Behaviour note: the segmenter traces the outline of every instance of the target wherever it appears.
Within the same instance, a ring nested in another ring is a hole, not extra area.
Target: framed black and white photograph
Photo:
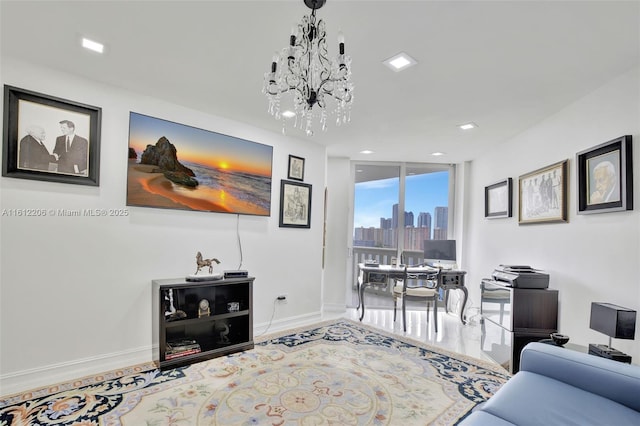
[[[508,178],[485,187],[485,218],[503,218],[512,217],[512,178]]]
[[[280,214],[279,227],[310,228],[311,205],[312,185],[290,181],[282,180],[281,185]]]
[[[632,161],[632,135],[625,135],[580,152],[576,154],[578,189],[578,214],[602,213],[616,211],[633,210],[633,184]]]
[[[567,222],[567,178],[568,160],[562,161],[526,174],[519,177],[519,224],[561,222]]]
[[[4,85],[4,134],[2,175],[9,177],[95,186],[99,186],[101,108],[14,87]]]
[[[305,159],[297,156],[289,155],[288,174],[288,179],[300,181],[304,181],[304,171]]]

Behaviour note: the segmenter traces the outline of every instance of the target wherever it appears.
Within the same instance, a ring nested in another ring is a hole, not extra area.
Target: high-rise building
[[[407,250],[424,251],[424,240],[429,238],[429,228],[416,228],[413,227],[409,228],[404,228],[404,241],[405,249]]]
[[[413,212],[405,212],[404,215],[404,224],[405,228],[410,227],[414,227],[414,216]]]
[[[434,239],[446,239],[448,231],[448,207],[435,207],[434,216]],[[435,234],[438,230],[437,235]]]
[[[399,225],[399,204],[394,204],[392,208],[392,228],[397,229]],[[413,212],[408,212],[404,211],[404,227],[414,227],[414,217]]]
[[[422,228],[431,228],[431,214],[427,212],[420,212],[418,216],[417,223],[417,227]]]
[[[380,218],[380,228],[383,229],[392,229],[392,219],[390,218]]]
[[[433,234],[433,239],[436,240],[444,240],[448,239],[448,230],[445,228],[434,228]]]

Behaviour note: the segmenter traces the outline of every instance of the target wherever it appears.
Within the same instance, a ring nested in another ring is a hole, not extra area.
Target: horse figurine
[[[200,252],[197,252],[196,258],[197,268],[197,269],[195,273],[196,275],[203,267],[208,266],[210,275],[213,271],[213,262],[214,262],[219,265],[220,261],[219,260],[215,258],[209,259],[203,259],[203,258]]]

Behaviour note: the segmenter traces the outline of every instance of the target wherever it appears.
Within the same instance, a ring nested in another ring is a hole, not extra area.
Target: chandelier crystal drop
[[[282,113],[286,110],[282,105],[293,97],[293,110],[295,114],[294,127],[301,129],[309,136],[313,135],[314,122],[318,120],[322,131],[326,130],[329,116],[335,116],[337,126],[349,122],[354,88],[351,79],[351,58],[345,54],[343,34],[338,35],[339,54],[333,59],[329,58],[326,39],[325,23],[322,19],[316,20],[316,10],[323,6],[326,0],[304,0],[305,4],[312,10],[311,14],[303,17],[301,22],[292,29],[288,46],[275,53],[272,62],[270,72],[265,74],[263,92],[269,100],[268,111],[278,120],[283,120],[283,134],[288,120]]]

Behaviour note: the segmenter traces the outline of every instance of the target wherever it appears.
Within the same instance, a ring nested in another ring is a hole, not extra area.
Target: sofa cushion
[[[484,404],[481,409],[502,419],[518,425],[577,425],[581,426],[588,425],[640,425],[640,412],[635,411],[621,404],[548,377],[526,371],[521,371],[515,375],[491,398]]]
[[[485,425],[498,426],[512,426],[514,424],[481,410],[473,411],[468,417],[466,417],[463,422],[464,426],[475,426],[480,425],[487,426]]]

